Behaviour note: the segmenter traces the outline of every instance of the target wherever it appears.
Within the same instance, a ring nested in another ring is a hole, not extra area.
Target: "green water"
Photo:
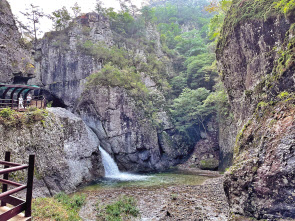
[[[200,185],[206,180],[217,176],[212,176],[205,174],[192,173],[188,173],[181,171],[174,171],[172,172],[161,173],[155,174],[147,175],[146,174],[147,178],[143,180],[133,181],[121,181],[112,179],[102,178],[83,188],[84,191],[95,191],[99,189],[117,188],[140,187],[149,188],[165,186],[182,185]]]

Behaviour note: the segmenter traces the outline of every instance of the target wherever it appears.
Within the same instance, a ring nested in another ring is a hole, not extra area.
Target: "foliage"
[[[209,25],[209,31],[208,35],[211,40],[215,39],[216,41],[220,36],[221,28],[222,28],[226,13],[229,10],[232,3],[232,0],[223,0],[219,1],[215,0],[212,0],[209,5],[205,8],[206,10],[207,11],[211,13],[216,13],[213,18],[211,18]]]
[[[9,108],[5,108],[0,111],[0,124],[1,124],[7,127],[20,127],[34,123],[39,122],[43,122],[48,115],[47,111],[43,109],[34,108],[34,109],[29,108],[27,112],[17,112]]]
[[[77,212],[78,212],[81,207],[82,207],[85,202],[86,196],[84,195],[80,195],[76,194],[72,196],[70,196],[64,193],[64,192],[60,192],[62,193],[59,193],[54,197],[57,201],[61,203],[69,210],[73,210]]]
[[[111,29],[118,34],[123,36],[124,37],[139,37],[143,36],[144,30],[144,23],[143,19],[137,18],[139,19],[135,19],[128,11],[125,11],[115,12],[113,8],[108,8],[105,13],[108,17],[110,22]]]
[[[136,202],[134,198],[125,196],[121,196],[118,201],[109,204],[102,208],[98,207],[97,208],[98,214],[97,216],[103,220],[110,221],[120,221],[124,219],[124,220],[133,217],[138,217],[139,215],[139,211],[136,206]]]
[[[89,83],[88,85],[97,85],[101,84],[102,85],[111,86],[116,87],[114,86],[122,87],[129,91],[130,95],[137,98],[141,100],[145,100],[147,97],[149,92],[145,85],[142,83],[140,74],[136,73],[134,68],[125,67],[124,69],[120,69],[113,65],[109,63],[105,65],[103,69],[96,73],[91,75],[88,79]]]
[[[56,31],[59,31],[65,29],[69,24],[71,20],[71,18],[70,14],[65,6],[60,9],[53,12],[52,13],[53,16],[52,19],[54,23],[55,24],[53,24]]]
[[[274,3],[274,7],[281,10],[283,13],[287,15],[288,14],[292,12],[293,10],[294,12],[295,6],[295,0],[281,0],[281,1]]]
[[[21,14],[23,14],[29,22],[28,26],[21,23],[19,23],[19,27],[20,27],[29,33],[30,36],[35,36],[31,38],[35,39],[34,40],[34,45],[36,48],[37,36],[38,32],[40,32],[40,28],[38,26],[40,22],[40,18],[45,17],[50,17],[50,16],[44,13],[39,7],[32,4],[30,4],[30,8],[27,8],[25,12],[21,12]]]
[[[208,105],[215,106],[215,109],[219,116],[219,119],[226,119],[226,117],[231,117],[230,107],[228,101],[227,92],[226,94],[225,88],[223,84],[219,79],[218,81],[214,87],[214,91],[209,95],[205,101],[206,104]]]
[[[77,2],[74,4],[75,5],[70,8],[72,9],[74,16],[74,18],[78,17],[81,13],[81,8],[78,4]]]
[[[184,65],[187,66],[187,72],[188,84],[192,89],[196,89],[200,87],[205,87],[210,90],[212,90],[212,88],[215,83],[214,79],[218,76],[218,75],[214,67],[211,66],[213,62],[215,59],[215,54],[212,54],[204,53],[197,56],[190,57],[185,61]]]
[[[34,200],[33,201],[32,208],[34,220],[41,221],[51,220],[62,221],[80,221],[81,219],[78,214],[79,211],[85,201],[85,196],[83,195],[78,195],[76,194],[71,197],[63,193],[59,193],[61,194],[57,194],[54,198],[38,198]]]
[[[204,88],[199,88],[195,90],[192,90],[186,87],[178,98],[174,99],[173,103],[171,107],[171,111],[172,115],[175,120],[175,125],[177,130],[182,134],[191,139],[190,131],[196,130],[196,128],[201,127],[206,130],[204,123],[207,119],[214,111],[214,107],[205,102],[210,93],[210,91]]]
[[[174,38],[177,43],[175,49],[181,54],[187,57],[194,56],[196,56],[200,54],[205,53],[207,52],[205,39],[201,36],[200,32],[195,29],[194,30],[187,32],[184,33]]]
[[[0,117],[4,118],[8,120],[12,119],[14,114],[16,113],[15,111],[10,108],[5,108],[1,110],[0,113]]]

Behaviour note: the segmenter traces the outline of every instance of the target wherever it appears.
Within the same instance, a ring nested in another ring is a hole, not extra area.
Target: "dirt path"
[[[92,221],[96,220],[96,204],[103,205],[116,200],[120,195],[133,196],[137,201],[137,206],[140,211],[140,218],[133,219],[135,220],[149,221],[164,220],[170,221],[179,220],[187,221],[194,220],[207,220],[220,221],[227,220],[228,214],[228,207],[222,185],[222,177],[218,178],[208,179],[201,185],[182,185],[163,187],[147,187],[149,188],[138,187],[132,188],[128,187],[112,189],[106,189],[94,191],[86,191],[87,197],[86,203],[80,212],[80,216],[86,221]]]

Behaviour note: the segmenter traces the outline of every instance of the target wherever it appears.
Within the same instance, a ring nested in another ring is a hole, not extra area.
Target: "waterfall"
[[[105,177],[108,178],[120,180],[124,181],[133,180],[143,180],[148,178],[148,176],[144,176],[127,173],[120,172],[118,167],[116,163],[112,158],[103,148],[99,146],[99,149],[101,153],[103,166],[104,166],[105,173]]]
[[[100,146],[99,149],[101,153],[103,166],[104,166],[105,173],[105,177],[115,177],[120,175],[120,172],[117,165],[110,155],[103,149]]]

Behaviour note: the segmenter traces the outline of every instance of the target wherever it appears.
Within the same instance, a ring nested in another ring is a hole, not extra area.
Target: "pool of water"
[[[206,180],[217,176],[214,175],[198,173],[191,173],[183,171],[172,171],[168,172],[146,175],[141,175],[139,180],[128,180],[112,178],[102,178],[98,179],[82,189],[85,191],[94,191],[99,189],[112,188],[117,188],[140,187],[157,187],[161,186],[184,185],[200,185]]]

